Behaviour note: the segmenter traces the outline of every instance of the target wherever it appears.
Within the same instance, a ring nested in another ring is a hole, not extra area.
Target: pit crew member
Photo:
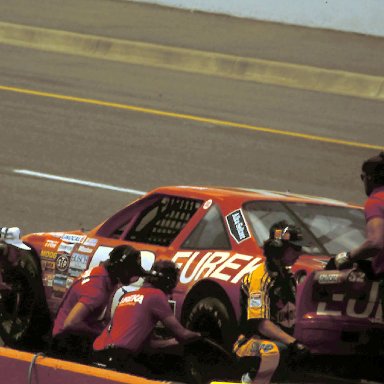
[[[364,259],[372,258],[372,268],[375,275],[381,278],[380,289],[384,309],[384,151],[377,156],[371,157],[363,163],[361,178],[364,184],[365,191],[368,198],[365,203],[364,209],[366,221],[366,240],[358,247],[347,252],[338,253],[334,260],[337,269],[344,269],[352,266],[353,262]]]
[[[20,250],[28,250],[32,249],[29,247],[20,240],[20,229],[17,227],[1,227],[0,232],[0,266],[1,270],[0,277],[0,289],[11,290],[12,288],[10,285],[3,281],[3,277],[2,275],[4,268],[9,267],[16,267],[20,260]]]
[[[141,266],[140,252],[128,245],[121,245],[114,248],[110,253],[107,261],[85,272],[74,281],[64,297],[55,320],[52,334],[53,338],[51,349],[51,354],[63,356],[69,359],[87,359],[89,354],[92,350],[91,345],[96,336],[100,334],[105,325],[102,320],[104,311],[108,304],[112,293],[116,288],[118,284],[127,285],[134,276],[143,276],[145,272]]]
[[[251,383],[269,383],[280,362],[280,355],[284,355],[284,360],[292,364],[309,354],[308,349],[292,336],[295,320],[295,300],[296,284],[289,268],[295,263],[301,251],[302,245],[302,234],[299,228],[284,221],[280,221],[271,226],[269,239],[265,241],[264,248],[265,262],[258,265],[255,270],[244,276],[241,287],[241,301],[242,313],[240,323],[240,329],[242,333],[234,345],[234,351],[240,364],[249,370],[243,376],[242,381]]]
[[[177,283],[178,277],[178,270],[175,263],[165,260],[155,262],[149,274],[145,279],[144,285],[137,291],[126,293],[121,299],[110,323],[96,339],[93,345],[96,360],[106,363],[108,367],[123,371],[127,371],[149,377],[156,371],[165,359],[151,358],[151,354],[167,350],[182,343],[190,342],[200,339],[200,333],[191,331],[183,327],[175,317],[166,296],[171,294]],[[172,334],[175,338],[165,339],[154,339],[153,332],[159,320]]]

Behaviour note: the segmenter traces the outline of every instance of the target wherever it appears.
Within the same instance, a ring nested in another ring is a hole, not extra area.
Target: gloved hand
[[[334,261],[335,265],[338,270],[344,269],[350,267],[352,267],[352,263],[349,252],[341,252],[335,256]]]
[[[294,341],[294,342],[288,345],[288,351],[287,362],[288,366],[294,369],[299,365],[308,360],[311,355],[311,354],[308,348],[302,344],[297,340]]]

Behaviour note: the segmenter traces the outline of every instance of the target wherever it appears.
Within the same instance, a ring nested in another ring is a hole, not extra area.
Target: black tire
[[[219,345],[207,338],[202,339],[185,345],[184,350],[184,360],[186,376],[184,378],[186,382],[193,384],[202,384],[209,383],[214,380],[223,380],[232,379],[240,377],[239,375],[234,376],[235,370],[236,369],[234,356]]]
[[[186,327],[192,330],[198,331],[203,333],[203,335],[207,336],[228,350],[231,350],[234,341],[237,335],[237,324],[234,315],[231,315],[228,309],[221,300],[213,297],[207,297],[197,302],[193,307],[186,322]]]
[[[4,281],[12,286],[12,290],[1,290],[0,295],[0,336],[5,345],[16,348],[40,349],[42,342],[42,336],[50,330],[51,322],[48,309],[46,302],[40,274],[38,266],[30,252],[22,252],[19,265],[15,267],[9,266],[4,266],[3,277]]]

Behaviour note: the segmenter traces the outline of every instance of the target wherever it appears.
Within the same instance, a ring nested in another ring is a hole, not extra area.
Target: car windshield
[[[244,204],[244,209],[248,222],[255,237],[259,244],[263,244],[265,240],[269,237],[269,229],[272,224],[281,220],[286,220],[301,227],[303,232],[304,243],[303,252],[313,254],[325,254],[334,255],[342,251],[349,250],[361,244],[365,238],[365,222],[363,210],[344,206],[337,206],[321,205],[301,203],[289,203],[261,201],[253,201]]]

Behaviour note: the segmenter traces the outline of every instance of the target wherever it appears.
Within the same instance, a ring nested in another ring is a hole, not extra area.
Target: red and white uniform
[[[169,304],[165,293],[158,289],[148,286],[144,286],[137,291],[126,293],[120,301],[116,309],[112,320],[109,326],[105,328],[99,337],[97,337],[93,345],[94,350],[98,351],[106,349],[111,346],[123,348],[133,354],[139,353],[151,336],[151,334],[157,322],[161,321],[169,316],[173,316],[172,310]]]
[[[85,329],[89,332],[89,327],[94,328],[95,334],[99,334],[102,330],[104,326],[100,320],[101,317],[109,301],[111,295],[115,287],[112,283],[108,273],[104,266],[101,265],[86,271],[74,281],[72,285],[66,294],[63,300],[54,323],[53,336],[55,336],[63,332],[63,325],[65,320],[72,309],[79,302],[87,306],[90,310],[89,316],[85,319],[86,325]]]

